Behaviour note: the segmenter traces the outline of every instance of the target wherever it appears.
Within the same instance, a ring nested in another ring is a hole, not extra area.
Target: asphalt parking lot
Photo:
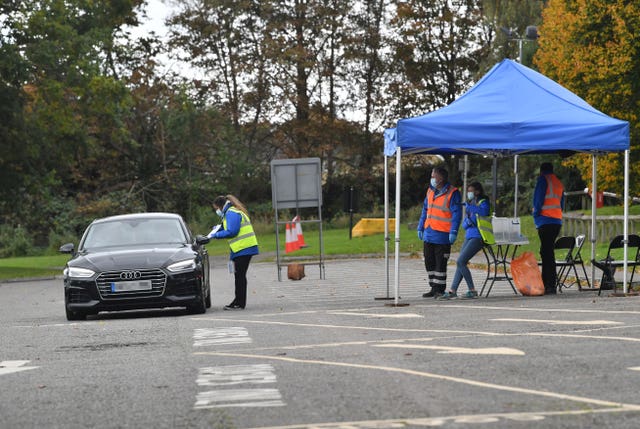
[[[385,261],[377,257],[325,261],[325,279],[321,279],[318,265],[307,266],[304,280],[288,281],[285,269],[279,282],[275,263],[258,259],[250,265],[247,309],[240,311],[221,310],[232,298],[233,280],[223,259],[213,261],[213,307],[203,315],[189,315],[181,309],[98,314],[78,323],[65,321],[60,279],[0,284],[0,300],[4,306],[0,316],[0,403],[1,427],[212,428],[399,428],[406,427],[583,428],[588,427],[637,428],[640,423],[640,401],[636,395],[640,376],[640,298],[603,296],[570,288],[557,296],[527,297],[515,295],[506,282],[497,282],[489,298],[443,301],[421,298],[426,287],[426,273],[421,259],[402,258],[400,262],[400,306],[388,305],[386,284]],[[487,273],[473,270],[478,288]]]

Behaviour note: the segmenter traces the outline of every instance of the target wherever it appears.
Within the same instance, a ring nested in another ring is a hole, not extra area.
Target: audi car
[[[84,232],[77,249],[70,243],[60,246],[60,252],[72,254],[63,271],[64,291],[66,314],[67,320],[83,320],[88,315],[94,315],[102,311],[113,311],[173,307],[184,307],[192,314],[204,313],[211,305],[209,269],[209,258],[204,245],[210,241],[206,236],[193,236],[181,216],[169,213],[139,213],[115,216],[94,220]]]

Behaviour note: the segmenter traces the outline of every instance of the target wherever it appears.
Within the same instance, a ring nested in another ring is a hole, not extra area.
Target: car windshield
[[[139,219],[117,220],[99,223],[91,225],[84,240],[82,247],[86,249],[89,248],[119,246],[142,245],[149,244],[153,245],[162,244],[182,244],[188,241],[179,221],[180,220],[174,219],[147,218],[149,219]]]

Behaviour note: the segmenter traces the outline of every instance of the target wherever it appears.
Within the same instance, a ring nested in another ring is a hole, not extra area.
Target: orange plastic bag
[[[540,270],[538,267],[537,260],[532,252],[524,252],[522,255],[516,258],[511,261],[511,272],[515,285],[519,292],[526,296],[537,296],[544,295],[545,290]]]

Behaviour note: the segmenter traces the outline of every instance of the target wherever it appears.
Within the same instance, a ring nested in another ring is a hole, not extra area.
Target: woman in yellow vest
[[[247,285],[247,280],[246,276],[251,258],[259,253],[258,242],[245,206],[233,195],[217,196],[212,204],[216,214],[222,218],[222,225],[220,229],[209,235],[210,238],[221,239],[227,239],[230,249],[230,258],[235,278],[235,298],[230,304],[225,306],[224,310],[237,310],[244,309],[246,305]]]
[[[456,262],[456,269],[451,286],[450,290],[438,299],[453,299],[458,297],[457,291],[463,277],[467,284],[468,292],[462,297],[471,299],[479,297],[474,285],[472,275],[468,267],[468,264],[472,257],[481,250],[484,244],[480,229],[478,216],[487,217],[490,213],[490,208],[489,199],[485,194],[481,183],[477,182],[472,182],[467,188],[467,198],[465,216],[461,226],[465,229],[465,240],[462,246]]]

